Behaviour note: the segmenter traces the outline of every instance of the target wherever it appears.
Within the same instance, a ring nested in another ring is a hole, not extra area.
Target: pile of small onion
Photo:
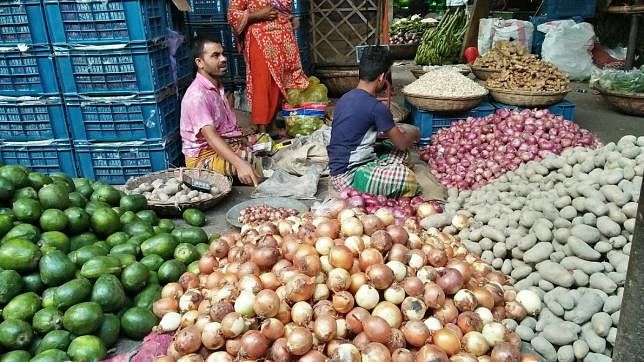
[[[238,217],[238,221],[243,224],[247,224],[258,225],[265,222],[278,220],[299,214],[297,210],[290,208],[283,208],[285,207],[276,208],[266,204],[262,204],[245,208],[240,211],[240,216]]]
[[[421,160],[428,162],[431,170],[443,185],[460,189],[476,189],[529,161],[542,159],[549,153],[560,154],[564,149],[577,146],[596,147],[600,144],[593,134],[572,122],[566,121],[560,116],[555,116],[547,110],[518,110],[498,109],[495,114],[481,118],[470,118],[453,123],[449,128],[442,129],[432,137],[431,145],[421,152]]]
[[[409,218],[417,219],[421,219],[434,214],[443,212],[441,200],[427,200],[419,196],[413,197],[388,198],[382,195],[377,195],[366,193],[362,193],[352,188],[348,188],[341,191],[338,198],[326,201],[314,215],[319,216],[336,217],[341,210],[348,208],[353,208],[368,214],[374,214],[380,210],[388,210],[392,212],[394,216],[394,223],[401,225]]]
[[[353,209],[343,209],[333,218],[315,217],[310,214],[246,229],[243,233],[226,234],[211,243],[209,251],[199,261],[200,274],[185,273],[178,282],[164,286],[161,299],[154,303],[153,311],[161,319],[158,330],[176,333],[167,353],[158,361],[231,361],[235,360],[312,361],[426,362],[435,361],[535,361],[537,357],[520,353],[520,337],[501,322],[511,319],[519,321],[528,315],[537,315],[541,307],[540,297],[530,290],[517,293],[506,284],[508,278],[472,254],[454,237],[438,230],[420,231],[395,224],[391,210],[377,210],[372,216]]]

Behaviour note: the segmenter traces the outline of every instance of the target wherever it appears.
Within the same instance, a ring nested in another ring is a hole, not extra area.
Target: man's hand
[[[278,11],[274,8],[271,6],[266,6],[250,14],[251,16],[256,22],[263,21],[275,20],[276,19],[278,15]]]
[[[243,160],[236,168],[237,172],[237,176],[240,181],[245,184],[251,186],[257,186],[257,178],[253,169],[249,163]]]

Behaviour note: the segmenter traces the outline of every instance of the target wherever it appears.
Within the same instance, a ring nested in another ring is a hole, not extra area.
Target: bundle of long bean
[[[428,29],[423,35],[422,39],[415,58],[416,63],[420,65],[442,65],[454,61],[458,56],[467,27],[468,17],[465,9],[461,7],[449,8],[437,27]]]

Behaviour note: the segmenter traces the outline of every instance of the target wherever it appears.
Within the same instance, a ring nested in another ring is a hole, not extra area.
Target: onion
[[[482,333],[476,331],[472,331],[467,333],[463,337],[462,342],[464,350],[478,357],[483,355],[487,353],[490,347],[487,341]]]
[[[361,357],[363,362],[391,362],[391,357],[389,349],[384,345],[380,343],[375,342],[371,342],[363,349]]]
[[[287,347],[287,338],[278,338],[273,344],[268,352],[268,356],[267,356],[270,360],[277,361],[291,361],[291,354]]]
[[[438,270],[438,275],[436,281],[437,284],[442,288],[446,295],[451,295],[457,292],[462,287],[464,282],[462,276],[458,270],[445,267]]]
[[[153,312],[157,317],[162,318],[165,314],[178,311],[178,303],[176,299],[172,297],[166,297],[158,300],[153,303]]]
[[[427,327],[431,334],[432,333],[443,328],[443,325],[441,321],[434,317],[430,317],[426,319],[425,319],[424,323]]]
[[[446,251],[442,249],[436,248],[431,248],[431,249],[427,255],[427,259],[429,263],[430,264],[435,267],[441,267],[446,265],[448,261],[448,257]]]
[[[445,301],[445,294],[442,288],[438,284],[431,282],[426,282],[424,289],[423,300],[428,307],[434,309],[439,308],[444,305]]]
[[[409,237],[407,230],[401,226],[397,225],[389,225],[386,229],[394,244],[399,244],[404,245],[408,243]]]
[[[320,317],[316,319],[313,327],[313,331],[318,339],[323,342],[327,342],[331,340],[336,337],[337,331],[337,324],[335,318],[327,315]]]
[[[391,333],[391,326],[383,318],[375,316],[371,316],[363,321],[363,330],[366,335],[370,341],[386,344],[390,342],[392,334]]]
[[[294,355],[299,356],[303,355],[309,351],[312,347],[313,341],[313,337],[311,333],[308,329],[301,327],[294,327],[293,330],[288,333],[286,346],[289,352]]]
[[[228,339],[234,338],[240,335],[246,331],[248,327],[245,320],[239,313],[235,312],[231,312],[224,317],[221,322],[221,331],[224,337]]]
[[[446,266],[457,270],[460,272],[466,282],[469,280],[474,271],[472,265],[466,261],[461,259],[452,258],[447,262]]]
[[[513,319],[517,321],[521,321],[522,320],[526,317],[527,313],[524,307],[519,303],[514,301],[509,301],[511,302],[506,302],[505,307],[505,314],[506,318]]]
[[[293,302],[297,302],[307,300],[311,298],[315,289],[315,285],[311,277],[309,277],[303,274],[298,274],[291,278],[286,284],[286,292],[289,300]]]
[[[434,316],[442,322],[443,324],[448,323],[453,321],[457,318],[458,314],[458,310],[455,306],[451,299],[446,299],[445,303],[439,308],[434,311]]]
[[[471,311],[467,311],[460,314],[457,319],[457,324],[460,329],[463,333],[467,333],[471,331],[481,331],[482,327],[483,327],[483,323],[479,315]]]
[[[362,322],[368,318],[370,314],[365,308],[361,307],[356,307],[350,311],[346,316],[346,320],[347,326],[350,332],[354,334],[358,334],[363,331],[363,327]]]
[[[375,215],[363,215],[360,219],[363,225],[364,230],[364,234],[371,236],[376,230],[381,230],[385,227],[380,219]]]
[[[373,248],[368,248],[363,250],[360,254],[359,259],[359,266],[362,271],[366,271],[368,267],[376,264],[380,264],[384,263],[384,259],[381,253],[377,249]]]
[[[491,362],[520,362],[521,356],[519,349],[505,342],[501,342],[494,346],[491,353]]]
[[[388,255],[388,259],[390,262],[393,261],[399,262],[403,264],[408,264],[410,256],[409,253],[409,249],[405,245],[401,244],[394,243]]]
[[[394,304],[397,305],[402,303],[404,299],[406,294],[404,289],[400,286],[395,284],[385,290],[384,292],[384,296],[385,300]]]
[[[375,211],[374,215],[379,218],[382,223],[385,227],[390,225],[394,223],[394,215],[392,211],[388,208],[384,207],[380,208]]]
[[[347,237],[344,241],[344,246],[345,246],[350,250],[351,250],[354,255],[355,256],[359,255],[365,248],[364,242],[362,238],[357,236],[349,236],[351,237]]]
[[[490,346],[494,347],[498,343],[505,341],[506,328],[503,324],[496,322],[491,322],[484,325],[481,332]]]
[[[360,287],[368,282],[368,279],[366,274],[362,272],[358,272],[358,273],[351,274],[351,284],[349,289],[355,296],[355,294]]]
[[[375,264],[367,268],[366,273],[373,286],[377,289],[383,290],[387,288],[392,284],[394,280],[394,276],[393,272],[390,268],[383,264]]]
[[[430,203],[422,203],[417,206],[417,208],[416,213],[419,218],[422,219],[432,215],[436,214],[436,210],[434,208]]]
[[[273,318],[269,318],[264,320],[261,324],[260,328],[260,332],[270,341],[274,341],[282,337],[284,333],[284,324],[280,320]]]
[[[236,300],[234,304],[234,308],[236,312],[241,314],[243,316],[247,317],[251,317],[255,316],[255,312],[254,307],[256,300],[256,296],[251,292],[247,290],[242,290],[239,296]]]
[[[300,325],[306,325],[312,320],[313,316],[313,310],[312,306],[308,303],[303,301],[301,301],[294,304],[291,308],[291,317],[293,322]]]
[[[339,268],[335,268],[329,272],[327,281],[327,285],[330,290],[334,292],[338,292],[346,290],[350,287],[351,283],[351,276],[349,272],[345,269]]]
[[[243,335],[241,339],[241,344],[240,355],[253,360],[258,359],[264,356],[268,350],[269,344],[267,338],[262,335],[259,331],[254,330],[250,330]]]
[[[460,350],[460,341],[457,335],[456,335],[451,331],[445,328],[437,331],[432,335],[432,340],[435,345],[440,348],[444,351],[450,356],[459,352]]]
[[[226,342],[226,352],[231,355],[236,356],[238,355],[241,348],[241,337],[238,337],[234,339],[228,339]]]
[[[477,305],[477,300],[475,295],[470,290],[466,289],[461,289],[455,294],[453,298],[455,305],[458,309],[458,310],[462,312],[467,311],[472,311],[476,309]]]
[[[493,295],[486,289],[481,287],[477,287],[470,289],[475,296],[477,301],[477,305],[484,307],[488,309],[492,309],[495,303]]]
[[[184,355],[192,353],[197,351],[201,346],[201,333],[196,326],[189,326],[183,329],[182,329],[175,335],[174,342],[174,347],[180,355]]]
[[[339,236],[340,229],[340,225],[338,221],[333,219],[327,219],[319,224],[316,228],[315,234],[318,238],[323,237],[334,239]]]
[[[206,252],[199,260],[198,262],[198,266],[200,273],[205,275],[213,272],[214,268],[218,266],[218,264],[217,260],[214,255],[213,256],[210,252]]]
[[[161,294],[161,298],[165,298],[170,297],[178,300],[182,295],[183,295],[184,291],[180,284],[175,282],[173,282],[166,284],[162,289]]]
[[[394,304],[390,302],[384,301],[378,304],[373,310],[371,314],[373,316],[381,317],[383,319],[393,328],[399,328],[402,322],[403,317],[401,312],[399,308]]]
[[[522,305],[528,315],[534,316],[538,315],[541,309],[541,300],[538,294],[533,291],[528,289],[525,289],[518,292],[516,296],[516,301]]]
[[[201,341],[204,347],[211,350],[215,350],[221,348],[225,345],[225,340],[221,332],[221,324],[217,322],[210,322],[205,325],[202,330],[201,337]]]
[[[181,321],[181,315],[176,312],[170,312],[165,314],[164,314],[159,323],[159,327],[162,332],[169,332],[177,330],[179,328]]]
[[[392,361],[395,362],[413,362],[415,361],[415,357],[413,353],[409,350],[404,348],[398,348],[392,352]]]
[[[334,245],[333,238],[327,237],[321,237],[317,239],[315,243],[315,247],[317,251],[320,255],[328,255],[330,251],[330,250],[333,246]]]
[[[409,321],[403,326],[402,331],[404,335],[407,342],[411,345],[417,347],[422,347],[427,341],[430,336],[430,332],[426,325],[422,322],[418,321]]]
[[[359,236],[363,234],[363,226],[359,219],[355,217],[349,217],[340,220],[341,227],[341,231],[344,236]]]
[[[392,248],[393,242],[391,237],[387,231],[382,230],[378,230],[371,235],[371,246],[377,250],[384,255]]]
[[[343,245],[336,245],[331,248],[329,255],[329,261],[331,265],[337,268],[342,268],[346,270],[351,270],[353,263],[353,252],[347,247]]]
[[[361,286],[356,293],[355,300],[357,305],[368,310],[373,309],[378,303],[380,297],[378,291],[374,287],[364,284],[366,285]]]
[[[427,344],[421,348],[416,355],[415,362],[449,362],[448,356],[447,356],[446,352],[437,346],[433,344]]]
[[[214,352],[207,357],[206,362],[233,362],[233,358],[231,355],[224,351],[216,351],[218,352]]]
[[[334,317],[337,317],[337,313],[334,309],[331,301],[327,300],[323,300],[315,304],[313,308],[313,318],[316,319],[323,315],[330,315]]]
[[[347,291],[341,291],[334,294],[332,299],[332,303],[333,307],[336,311],[340,313],[345,314],[352,310],[354,303],[354,298],[352,294]]]
[[[361,361],[361,355],[357,347],[352,344],[344,343],[339,345],[332,355],[331,359],[334,361],[351,362],[357,362]]]
[[[310,351],[301,357],[300,357],[299,361],[304,362],[322,362],[326,361],[326,357],[320,352],[316,350],[310,350]]]

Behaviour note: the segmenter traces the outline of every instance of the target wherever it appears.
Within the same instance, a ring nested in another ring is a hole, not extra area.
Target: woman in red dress
[[[281,101],[286,95],[287,89],[305,89],[308,85],[308,80],[302,69],[298,46],[294,34],[293,19],[291,15],[291,0],[231,0],[228,9],[228,21],[237,37],[246,61],[247,97],[251,107],[251,121],[258,126],[260,132],[266,132],[281,106]]]

